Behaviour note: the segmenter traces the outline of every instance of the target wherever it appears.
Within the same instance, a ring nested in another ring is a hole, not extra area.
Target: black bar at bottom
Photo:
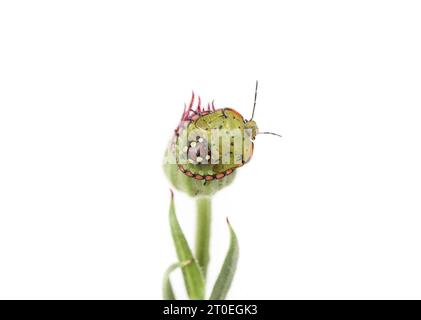
[[[419,315],[417,306],[419,301],[390,301],[370,300],[360,301],[356,300],[350,301],[343,300],[331,301],[327,300],[317,301],[309,300],[305,301],[289,300],[264,300],[190,301],[186,300],[170,301],[148,300],[131,300],[127,301],[119,300],[69,300],[13,301],[0,301],[0,305],[3,315],[8,311],[14,316],[21,316],[38,317],[55,319],[64,317],[76,319],[90,317],[103,317],[121,319],[175,320],[194,319],[221,319],[268,320],[284,318],[300,318],[304,317],[310,319],[316,317],[340,319],[344,317],[359,319],[363,317],[378,317],[382,315],[389,317],[395,316],[400,319],[406,314]]]

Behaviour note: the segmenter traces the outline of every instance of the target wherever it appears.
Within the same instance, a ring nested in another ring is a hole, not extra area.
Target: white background
[[[175,258],[168,226],[169,186],[161,170],[162,154],[193,88],[206,101],[215,99],[217,107],[231,107],[250,117],[255,79],[261,82],[255,119],[263,130],[279,132],[284,137],[261,136],[256,140],[254,160],[239,171],[235,183],[214,197],[211,280],[216,277],[229,242],[225,219],[228,215],[239,236],[241,251],[239,267],[229,298],[285,299],[306,298],[421,298],[421,200],[421,108],[421,4],[416,1],[152,1],[3,1],[0,5],[0,298],[160,299],[162,273]],[[177,191],[176,202],[179,218],[190,240],[194,230],[194,201]],[[186,297],[178,274],[174,278],[179,297]]]

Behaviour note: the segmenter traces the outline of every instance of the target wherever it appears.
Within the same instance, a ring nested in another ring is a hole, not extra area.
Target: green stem
[[[211,226],[211,197],[199,197],[196,202],[197,208],[197,218],[196,241],[196,245],[195,250],[198,263],[202,270],[205,280],[209,261],[209,249]]]

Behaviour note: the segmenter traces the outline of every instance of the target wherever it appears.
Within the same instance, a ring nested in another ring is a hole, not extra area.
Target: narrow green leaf
[[[170,279],[170,274],[178,268],[181,268],[191,263],[191,261],[185,261],[187,262],[179,263],[175,263],[170,266],[166,271],[164,275],[163,286],[163,296],[164,300],[176,300],[176,299],[172,286]]]
[[[237,265],[239,254],[239,247],[237,238],[235,233],[227,218],[228,227],[229,225],[231,239],[230,242],[230,246],[225,259],[221,270],[215,284],[211,295],[209,300],[224,300],[230,288],[231,284],[233,280]]]
[[[194,258],[191,250],[184,235],[176,216],[173,193],[171,191],[171,203],[169,213],[169,217],[170,221],[171,231],[177,254],[178,258],[180,262],[187,261],[191,261],[191,263],[182,269],[185,284],[188,296],[193,300],[203,300],[204,298],[205,282],[199,266],[197,262]]]

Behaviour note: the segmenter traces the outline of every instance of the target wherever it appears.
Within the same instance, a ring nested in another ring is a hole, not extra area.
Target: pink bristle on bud
[[[188,110],[186,111],[189,112],[190,112],[193,106],[195,95],[194,96],[194,91],[192,91],[192,95]]]
[[[189,105],[189,106],[186,110],[186,106],[184,111],[183,114],[183,120],[187,120],[189,116],[190,112],[192,109],[194,102],[195,96],[194,91],[192,91],[192,95]]]
[[[201,112],[201,99],[199,95],[198,100],[197,111],[200,112]]]
[[[186,103],[184,103],[184,107],[181,119],[181,121],[185,120],[186,112],[186,107],[187,109]]]

